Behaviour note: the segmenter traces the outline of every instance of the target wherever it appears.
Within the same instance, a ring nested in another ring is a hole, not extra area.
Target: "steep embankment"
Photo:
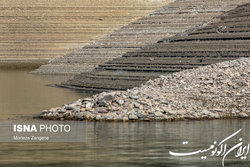
[[[116,121],[141,120],[147,121],[150,120],[167,120],[200,119],[236,118],[250,118],[250,58],[241,58],[241,59],[219,63],[195,69],[191,69],[163,76],[157,79],[149,81],[140,87],[125,91],[119,91],[105,92],[95,95],[90,98],[80,99],[73,103],[63,105],[63,107],[54,108],[42,112],[39,118],[55,120],[88,120],[99,121],[103,120]]]
[[[131,23],[97,41],[63,57],[53,60],[47,65],[42,66],[38,69],[34,71],[34,73],[45,74],[74,74],[84,72],[88,72],[92,70],[100,64],[121,56],[127,52],[131,52],[152,44],[163,38],[173,36],[178,33],[182,32],[196,25],[201,24],[221,14],[224,12],[234,8],[239,4],[248,2],[248,0],[176,0],[176,1],[156,11],[149,15]],[[80,35],[76,38],[83,39]]]
[[[241,57],[250,57],[250,3],[240,6],[223,14],[215,19],[210,23],[197,29],[192,29],[186,32],[188,34],[179,34],[174,37],[161,40],[157,43],[151,46],[142,48],[143,49],[124,54],[121,58],[117,58],[113,60],[101,65],[90,73],[77,75],[71,80],[62,85],[65,86],[87,90],[123,90],[137,86],[151,79],[167,73],[177,72],[186,69],[195,68],[206,65],[228,60],[232,60]]]
[[[83,46],[115,30],[128,23],[152,12],[156,9],[173,1],[172,0],[162,1],[128,0],[124,1],[110,0],[51,0],[47,1],[43,0],[1,0],[0,5],[0,68],[6,66],[4,67],[10,68],[14,65],[20,67],[33,65],[37,66],[42,63],[46,63],[52,58],[60,57],[71,52],[75,49]]]

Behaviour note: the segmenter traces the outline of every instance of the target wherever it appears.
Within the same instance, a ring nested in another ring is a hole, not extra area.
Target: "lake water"
[[[90,166],[125,167],[129,166],[133,167],[146,166],[151,167],[153,166],[158,167],[162,166],[167,167],[200,167],[221,166],[222,157],[212,157],[208,156],[206,160],[201,160],[201,154],[184,157],[175,157],[170,155],[168,151],[181,152],[191,152],[202,149],[207,149],[215,141],[220,141],[240,129],[243,131],[227,142],[233,146],[239,143],[238,139],[241,137],[245,145],[250,143],[250,135],[249,130],[250,124],[250,120],[216,120],[212,121],[187,121],[165,122],[132,122],[128,123],[96,122],[87,122],[87,141],[82,143],[0,143],[0,167],[34,167],[77,167]],[[58,83],[68,78],[67,76],[45,77],[26,74],[30,71],[9,71],[0,70],[0,119],[16,119],[20,120],[29,118],[33,115],[41,112],[41,110],[61,105],[75,100],[81,97],[89,95],[72,90],[45,86],[52,83]],[[234,157],[235,152],[231,152],[227,157],[225,161],[225,166],[232,167],[249,167],[250,159],[243,160]],[[188,141],[187,145],[182,144],[183,141]],[[203,155],[209,155],[208,152]],[[80,121],[76,123],[84,123]]]
[[[45,109],[48,109],[52,107],[61,106],[62,104],[71,102],[83,97],[86,93],[77,92],[73,90],[67,89],[58,88],[45,85],[59,83],[71,77],[69,76],[40,76],[28,74],[29,70],[4,70],[0,69],[0,119],[17,118],[21,116],[28,116],[30,117],[36,114]]]

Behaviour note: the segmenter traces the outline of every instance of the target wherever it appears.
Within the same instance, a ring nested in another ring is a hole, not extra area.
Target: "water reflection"
[[[217,158],[212,157],[201,161],[200,156],[178,157],[169,156],[169,150],[180,150],[188,152],[198,149],[209,147],[211,143],[215,140],[219,141],[241,128],[244,129],[240,135],[246,143],[250,141],[249,131],[247,128],[250,124],[250,120],[216,120],[214,121],[190,121],[168,122],[147,122],[121,123],[102,122],[100,123],[88,122],[88,141],[84,143],[42,143],[38,144],[28,143],[0,143],[1,150],[0,155],[0,166],[47,166],[65,167],[100,166],[108,166],[112,167],[121,166],[151,166],[167,166],[174,167],[178,166],[187,167],[214,166],[221,166],[221,157]],[[243,161],[236,158],[232,154],[226,159],[225,166],[232,167],[247,167],[250,161],[248,159]],[[183,140],[189,140],[189,145],[182,145]],[[230,143],[237,143],[237,138]],[[7,157],[11,155],[11,160]],[[79,121],[78,123],[83,123]]]

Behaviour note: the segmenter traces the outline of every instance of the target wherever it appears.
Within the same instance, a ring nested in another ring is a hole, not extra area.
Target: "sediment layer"
[[[77,75],[71,80],[63,84],[63,86],[87,90],[101,90],[125,90],[140,85],[150,79],[160,77],[158,76],[187,69],[195,68],[219,62],[236,59],[240,57],[250,57],[250,3],[239,6],[223,14],[218,17],[214,18],[212,22],[177,35],[171,38],[166,38],[159,41],[151,46],[148,46],[136,51],[124,54],[121,58],[117,58],[103,64],[91,72]]]
[[[195,69],[191,69],[163,76],[159,78],[149,81],[140,87],[125,91],[114,91],[101,93],[88,98],[80,99],[75,102],[63,105],[64,106],[43,111],[39,117],[44,119],[55,120],[66,120],[115,121],[132,121],[139,120],[143,121],[160,120],[176,120],[199,119],[239,118],[250,118],[250,58],[243,58],[235,60],[219,63],[202,67]]]
[[[87,72],[91,71],[100,64],[107,62],[115,58],[120,57],[127,52],[131,52],[152,44],[164,38],[173,36],[178,33],[183,32],[190,28],[203,23],[225,12],[234,8],[240,4],[246,3],[249,0],[176,0],[176,1],[157,10],[148,16],[139,19],[104,37],[72,53],[57,59],[51,60],[49,64],[41,66],[41,67],[33,72],[39,74],[77,74],[83,72]]]
[[[1,0],[0,13],[0,68],[4,66],[12,68],[14,65],[18,67],[32,65],[32,63],[41,65],[41,61],[45,64],[52,58],[60,57],[93,41],[135,20],[152,12],[156,9],[173,1],[174,0],[160,1],[128,0],[123,1],[111,0],[100,0],[96,1],[90,0],[72,0],[68,1],[64,0],[51,0],[47,1],[43,0]]]

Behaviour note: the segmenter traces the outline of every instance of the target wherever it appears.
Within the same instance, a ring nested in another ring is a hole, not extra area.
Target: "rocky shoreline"
[[[132,88],[125,91],[113,91],[100,93],[88,98],[80,99],[73,103],[65,104],[61,107],[52,108],[48,110],[44,110],[39,116],[39,118],[51,120],[77,120],[100,121],[135,121],[172,120],[190,120],[211,119],[234,118],[250,118],[250,58],[242,58],[236,60],[219,63],[194,69],[185,70],[180,72],[167,75],[161,77],[147,82],[139,87]]]

